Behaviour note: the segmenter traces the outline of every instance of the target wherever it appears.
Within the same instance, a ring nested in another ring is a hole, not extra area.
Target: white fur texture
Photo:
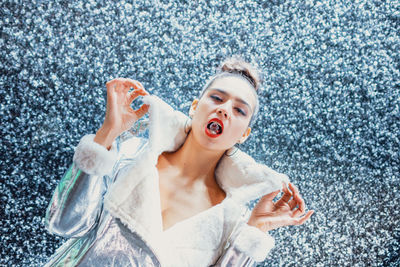
[[[240,150],[238,150],[232,157],[224,156],[218,166],[215,172],[216,178],[218,183],[222,188],[226,192],[239,203],[245,203],[282,188],[282,182],[288,183],[289,180],[287,175],[279,173],[264,165],[258,163],[246,153]]]
[[[274,246],[275,242],[273,237],[267,233],[265,233],[253,226],[251,226],[244,222],[238,227],[237,232],[233,239],[233,244],[239,251],[243,252],[251,257],[258,262],[264,261],[267,256],[269,252]]]
[[[93,141],[95,134],[88,134],[83,136],[75,149],[75,152],[73,158],[74,163],[82,170],[87,173],[93,175],[103,175],[110,174],[115,163],[117,158],[117,153],[116,142],[114,141],[110,150],[108,150],[103,146]]]
[[[279,173],[268,167],[262,164],[257,163],[253,158],[246,153],[238,149],[238,151],[231,156],[224,155],[215,172],[217,182],[228,195],[233,197],[239,203],[245,203],[282,188],[282,182],[288,183],[289,179],[287,175]],[[175,151],[185,142],[186,136],[184,129],[188,116],[174,109],[158,97],[153,95],[148,95],[143,97],[143,102],[150,105],[149,112],[149,117],[150,121],[149,128],[149,143],[155,162],[160,154],[165,151]]]
[[[132,164],[120,172],[104,197],[104,207],[114,216],[120,219],[131,231],[135,231],[158,255],[165,266],[198,266],[199,262],[213,264],[223,250],[223,246],[236,225],[247,202],[282,187],[281,181],[288,182],[288,177],[254,161],[249,155],[239,150],[232,157],[224,156],[216,170],[216,180],[227,194],[227,198],[221,204],[178,223],[164,232],[163,226],[158,176],[156,165],[160,154],[165,151],[176,151],[184,142],[187,136],[184,130],[185,123],[188,117],[179,111],[174,110],[156,95],[143,96],[143,102],[150,105],[149,112],[149,136],[148,145]],[[242,251],[257,260],[263,260],[274,245],[274,241],[272,237],[258,229],[246,224],[236,231],[235,245]],[[120,144],[120,152],[130,150],[134,151],[136,142],[132,143],[126,142]],[[89,151],[96,152],[89,146],[86,152],[93,157]],[[105,149],[98,150],[100,156]]]
[[[185,124],[188,117],[180,111],[171,109],[172,107],[158,97],[153,95],[147,95],[142,98],[143,103],[150,105],[149,110],[149,118],[150,122],[149,127],[149,144],[155,155],[158,155],[165,151],[170,151],[168,152],[176,151],[184,142],[187,135],[184,130]]]

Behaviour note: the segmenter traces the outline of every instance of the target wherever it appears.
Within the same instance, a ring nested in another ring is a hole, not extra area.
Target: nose
[[[229,119],[230,116],[228,111],[227,110],[225,106],[220,106],[219,108],[218,106],[217,113],[218,115],[223,117],[225,119]]]

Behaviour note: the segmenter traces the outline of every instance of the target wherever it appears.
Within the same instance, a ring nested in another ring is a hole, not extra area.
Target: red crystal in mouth
[[[218,137],[219,136],[223,133],[224,126],[222,121],[216,118],[212,119],[208,122],[206,127],[205,128],[205,132],[209,137],[214,138]],[[221,129],[220,133],[216,134],[212,133],[208,128],[208,125],[213,122],[214,122],[214,121],[220,124],[221,128]]]

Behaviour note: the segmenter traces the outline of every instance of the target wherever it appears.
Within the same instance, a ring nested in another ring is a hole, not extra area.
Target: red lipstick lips
[[[215,138],[221,135],[223,131],[224,127],[223,122],[217,118],[213,118],[215,119],[211,119],[207,124],[207,125],[205,129],[205,133],[208,134],[206,135],[212,138]],[[219,133],[214,133],[214,131],[211,131],[209,127],[209,125],[213,122],[219,123],[220,129]]]

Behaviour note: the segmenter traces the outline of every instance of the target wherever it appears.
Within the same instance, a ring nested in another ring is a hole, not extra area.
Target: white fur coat
[[[149,137],[148,144],[136,159],[134,166],[119,173],[115,182],[109,188],[104,198],[104,207],[114,216],[118,218],[133,231],[139,234],[144,240],[157,254],[164,266],[207,266],[215,262],[223,251],[225,242],[235,228],[234,234],[231,238],[236,247],[257,261],[263,261],[274,244],[274,239],[267,233],[263,232],[255,227],[247,225],[246,203],[281,188],[281,182],[288,182],[288,176],[277,172],[266,166],[258,163],[247,154],[239,150],[232,157],[224,156],[217,168],[215,174],[217,182],[226,193],[227,197],[223,202],[209,209],[176,224],[167,230],[163,231],[157,169],[156,165],[160,154],[165,151],[175,151],[184,143],[186,136],[184,129],[185,123],[188,117],[179,111],[174,110],[156,95],[143,96],[143,102],[150,105],[149,112]],[[74,160],[82,170],[90,174],[103,174],[110,173],[113,166],[117,159],[129,154],[138,147],[138,138],[132,138],[121,144],[118,152],[115,142],[110,151],[93,141],[94,135],[89,135],[82,139],[75,151]]]

